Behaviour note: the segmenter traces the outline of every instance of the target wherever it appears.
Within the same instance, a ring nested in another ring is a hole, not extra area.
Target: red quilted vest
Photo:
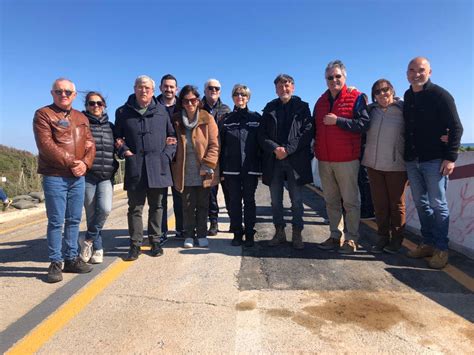
[[[336,125],[325,125],[323,122],[323,117],[330,112],[337,116],[346,118],[353,119],[353,115],[354,107],[358,97],[361,93],[357,90],[353,90],[349,93],[346,86],[344,86],[335,102],[331,111],[330,110],[329,91],[326,91],[318,100],[315,105],[314,112],[314,116],[316,128],[315,143],[315,155],[318,160],[332,162],[344,162],[359,159],[361,147],[361,137],[360,133],[355,133],[342,129]]]

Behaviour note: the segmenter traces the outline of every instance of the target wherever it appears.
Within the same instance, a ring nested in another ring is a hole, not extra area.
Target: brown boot
[[[276,246],[280,244],[282,244],[286,242],[286,238],[285,227],[282,225],[276,225],[275,228],[275,234],[273,238],[269,241],[269,246]]]
[[[434,251],[434,247],[430,245],[422,244],[421,244],[414,250],[410,250],[406,255],[410,258],[420,258],[429,257],[433,256]]]
[[[302,238],[302,228],[293,226],[292,233],[292,247],[295,249],[299,250],[304,249],[304,244]]]
[[[429,267],[435,269],[441,269],[445,267],[447,265],[448,261],[448,250],[443,251],[436,249],[435,250],[433,254],[433,255],[429,261]]]

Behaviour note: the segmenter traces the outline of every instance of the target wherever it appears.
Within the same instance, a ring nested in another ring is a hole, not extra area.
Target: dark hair
[[[160,83],[160,87],[163,83],[163,81],[168,80],[174,80],[176,84],[176,86],[178,85],[177,80],[172,74],[167,74],[162,77]]]
[[[371,98],[373,102],[377,102],[375,98],[375,91],[379,85],[383,84],[384,83],[388,85],[386,86],[389,86],[392,93],[395,98],[395,91],[393,87],[393,86],[389,80],[383,78],[378,80],[372,85],[371,94]]]
[[[200,94],[198,91],[197,87],[192,85],[185,85],[180,91],[179,93],[177,105],[177,108],[180,112],[183,107],[181,103],[185,96],[189,94],[190,93],[194,94],[198,99],[200,98]],[[201,102],[198,107],[199,108],[201,108]]]
[[[294,84],[294,78],[287,74],[280,74],[275,78],[274,83],[274,85],[276,85],[281,82],[281,83],[285,83],[290,82],[288,83]]]
[[[99,96],[103,102],[104,103],[104,107],[107,107],[105,98],[103,96],[101,93],[95,91],[91,91],[87,93],[85,99],[85,105],[87,108],[88,102],[91,96]]]

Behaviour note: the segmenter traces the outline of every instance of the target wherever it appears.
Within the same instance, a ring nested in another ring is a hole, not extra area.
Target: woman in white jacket
[[[391,83],[385,79],[379,79],[373,85],[371,94],[373,103],[369,107],[371,126],[367,133],[365,153],[361,164],[367,167],[378,230],[379,240],[372,248],[372,252],[379,253],[383,251],[393,254],[397,253],[401,247],[406,219],[405,198],[405,190],[407,183],[407,175],[403,157],[404,143],[404,133],[403,102],[395,97],[395,91]]]

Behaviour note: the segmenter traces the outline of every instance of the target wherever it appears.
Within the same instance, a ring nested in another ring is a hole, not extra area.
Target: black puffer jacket
[[[249,111],[248,108],[242,109],[234,107],[234,111],[225,116],[219,123],[219,133],[221,145],[220,164],[221,174],[226,175],[238,175],[242,174],[257,175],[261,175],[261,151],[258,142],[258,130],[260,123],[261,115],[255,112]]]
[[[92,167],[87,171],[86,179],[95,182],[107,180],[112,180],[119,165],[114,156],[114,138],[113,133],[114,125],[109,120],[107,114],[104,114],[100,119],[90,114],[89,112],[83,111],[83,114],[88,118],[90,125],[90,129],[96,145],[96,155]]]

